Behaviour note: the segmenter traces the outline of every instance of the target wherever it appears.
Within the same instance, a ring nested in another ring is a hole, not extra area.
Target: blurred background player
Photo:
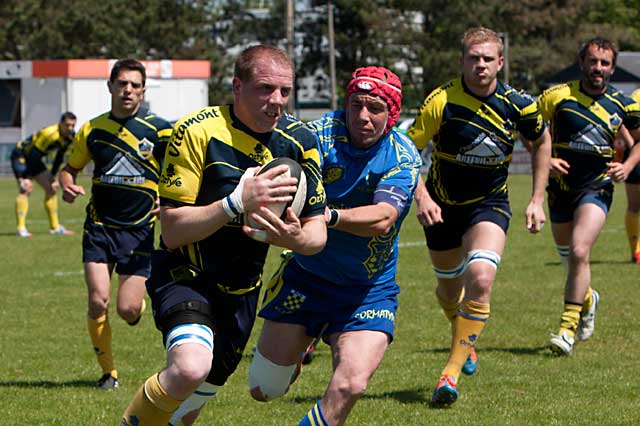
[[[419,179],[420,157],[410,139],[392,128],[399,118],[402,97],[400,80],[394,73],[382,67],[357,68],[346,88],[345,111],[334,111],[309,124],[318,135],[322,157],[322,172],[329,208],[327,216],[329,230],[327,244],[323,251],[313,256],[306,256],[296,253],[284,257],[282,265],[266,291],[265,304],[259,315],[265,320],[250,370],[250,390],[254,400],[267,401],[286,393],[302,353],[318,334],[332,347],[333,373],[324,395],[299,422],[300,426],[342,426],[355,403],[365,392],[370,378],[378,367],[393,336],[399,289],[395,279],[398,256],[398,238],[401,224],[411,206],[413,192]]]
[[[625,181],[625,187],[627,203],[627,207],[625,215],[625,228],[630,249],[630,253],[631,263],[640,264],[640,165],[636,165],[630,173]],[[624,126],[622,126],[619,131],[615,142],[616,153],[621,152],[624,154],[618,156],[617,161],[625,161],[628,157],[634,143],[633,139]],[[640,104],[640,89],[638,89],[631,94],[631,98]]]
[[[596,311],[600,298],[599,293],[591,288],[590,253],[604,225],[612,200],[614,187],[612,181],[623,182],[640,159],[640,146],[635,146],[624,163],[614,161],[614,139],[623,124],[635,140],[640,139],[640,105],[608,84],[615,69],[617,50],[610,40],[597,37],[584,43],[579,52],[578,59],[582,75],[581,79],[552,87],[543,92],[539,99],[539,106],[545,120],[550,123],[553,140],[553,157],[551,161],[551,176],[547,190],[550,217],[554,239],[561,258],[568,267],[564,295],[564,308],[558,333],[552,335],[549,343],[553,352],[563,355],[570,355],[573,351],[575,339],[585,340],[593,335]]]
[[[418,207],[418,219],[425,228],[425,236],[437,280],[436,297],[446,316],[452,324],[452,340],[449,358],[433,393],[431,402],[437,405],[454,403],[458,397],[457,383],[461,372],[472,374],[476,371],[477,361],[474,348],[489,316],[491,290],[503,251],[511,214],[507,190],[508,167],[518,132],[533,145],[532,167],[533,171],[532,196],[525,212],[527,229],[533,233],[539,232],[546,219],[544,211],[544,191],[549,172],[550,138],[533,98],[508,86],[496,78],[504,63],[502,42],[498,34],[488,28],[472,28],[465,33],[462,40],[462,76],[443,85],[428,95],[409,134],[420,150],[433,138],[432,164],[425,184],[419,181],[415,196]]]
[[[84,188],[76,183],[77,175],[90,161],[94,162],[91,197],[88,205],[83,237],[83,251],[84,273],[88,291],[88,331],[103,374],[97,386],[105,391],[119,387],[118,376],[113,357],[111,329],[108,317],[108,309],[110,301],[111,276],[114,270],[118,275],[117,308],[118,315],[131,325],[137,324],[144,310],[145,282],[150,270],[150,257],[154,242],[154,227],[157,211],[156,204],[161,161],[172,130],[170,124],[141,107],[145,91],[146,75],[144,66],[135,59],[123,59],[116,62],[111,71],[108,87],[111,97],[111,110],[85,123],[75,137],[71,154],[67,164],[59,176],[65,202],[73,203],[78,196],[86,195]]]
[[[31,237],[31,233],[26,229],[26,220],[29,207],[29,197],[32,193],[34,180],[45,190],[44,204],[50,224],[49,234],[62,235],[73,234],[71,230],[66,230],[59,222],[57,193],[58,183],[55,177],[64,159],[65,154],[73,139],[76,116],[70,112],[64,112],[61,117],[59,123],[46,127],[18,143],[11,153],[11,163],[14,174],[18,182],[19,192],[15,204],[17,230],[16,234],[21,237]],[[44,161],[50,151],[56,151],[54,161],[49,171]]]
[[[178,122],[166,154],[160,189],[162,236],[162,249],[154,253],[152,273],[147,285],[157,326],[162,332],[167,355],[167,367],[148,378],[131,401],[123,416],[122,425],[192,425],[206,401],[214,397],[237,367],[253,327],[261,284],[261,275],[270,243],[309,255],[319,252],[326,242],[325,195],[320,178],[318,150],[314,136],[304,124],[285,112],[294,81],[293,63],[285,51],[269,46],[253,46],[243,51],[236,60],[232,86],[234,101],[232,105],[208,107],[190,114]],[[254,177],[255,168],[277,157],[288,157],[300,163],[306,176],[308,192],[305,206],[299,219],[289,207],[284,221],[269,211],[265,205],[290,201],[296,189],[296,178],[273,179],[287,170],[287,166],[278,166]],[[254,240],[257,230],[243,225],[243,212],[257,212],[262,218],[266,233],[265,243]]]

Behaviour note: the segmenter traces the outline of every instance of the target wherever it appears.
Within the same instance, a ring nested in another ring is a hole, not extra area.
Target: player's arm
[[[627,129],[628,134],[633,141],[633,145],[628,157],[623,163],[615,162],[606,163],[609,168],[608,173],[614,181],[621,182],[625,180],[633,169],[640,161],[640,136],[640,127],[633,129]]]
[[[434,224],[443,222],[442,214],[440,206],[432,199],[423,180],[419,178],[414,194],[417,206],[417,211],[416,215],[422,226],[426,227],[434,225]]]
[[[367,237],[381,236],[387,234],[399,216],[398,211],[392,205],[387,202],[379,202],[373,205],[363,206],[347,209],[329,209],[328,222],[331,227],[341,231],[347,232],[358,236]],[[407,197],[405,193],[404,197]]]
[[[224,198],[203,206],[185,205],[177,207],[167,206],[161,206],[160,211],[163,241],[171,249],[202,240],[217,231],[233,219],[247,211],[253,211],[264,205],[282,203],[286,203],[292,200],[291,193],[296,191],[296,178],[273,179],[288,170],[287,166],[277,166],[258,176],[254,176],[255,168],[247,169],[233,192]]]
[[[544,210],[544,199],[545,189],[548,181],[551,157],[551,138],[548,129],[545,129],[540,137],[534,141],[530,141],[532,160],[532,195],[528,205],[525,211],[527,229],[532,233],[536,233],[540,231],[546,220],[546,216]]]
[[[78,196],[84,196],[85,192],[84,188],[80,185],[76,184],[77,175],[80,169],[76,169],[67,164],[60,173],[59,178],[59,182],[60,186],[63,190],[62,197],[64,201],[69,203],[73,203]]]

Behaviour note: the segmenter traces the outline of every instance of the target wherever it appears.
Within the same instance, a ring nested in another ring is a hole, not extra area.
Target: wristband
[[[340,220],[340,215],[337,209],[330,209],[330,216],[329,220],[327,224],[328,227],[333,228],[338,225],[338,224]]]
[[[223,209],[228,216],[233,219],[233,218],[237,217],[240,213],[234,203],[232,199],[231,195],[229,195],[222,200],[222,205]]]

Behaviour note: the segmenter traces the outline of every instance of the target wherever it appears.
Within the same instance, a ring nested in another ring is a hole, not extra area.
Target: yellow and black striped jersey
[[[451,205],[471,204],[493,196],[506,196],[508,169],[518,131],[525,139],[536,140],[542,135],[545,127],[534,99],[526,93],[518,91],[499,81],[495,92],[487,97],[480,97],[473,94],[466,88],[461,78],[457,78],[439,87],[429,94],[421,107],[414,124],[408,133],[420,150],[427,146],[429,140],[433,140],[432,164],[427,179],[427,188],[436,201]]]
[[[567,191],[579,191],[588,187],[597,188],[612,181],[607,174],[608,167],[606,163],[612,161],[614,154],[613,143],[622,124],[631,130],[640,127],[640,105],[611,86],[601,95],[589,95],[580,89],[580,81],[572,81],[548,89],[543,92],[538,101],[541,112],[545,121],[550,123],[552,141],[553,157],[565,159],[570,165],[569,174],[552,177],[552,182]]]
[[[23,141],[18,142],[17,147],[23,151],[25,158],[32,161],[39,160],[50,152],[56,150],[57,152],[51,170],[52,175],[55,175],[63,161],[64,155],[71,144],[73,140],[73,134],[66,138],[62,137],[60,131],[59,124],[53,124],[42,129],[27,138]]]
[[[84,124],[75,137],[68,165],[75,169],[80,170],[92,160],[94,164],[91,199],[87,207],[88,217],[95,222],[112,227],[125,228],[145,225],[156,219],[152,213],[158,194],[158,184],[162,158],[172,132],[170,123],[141,108],[135,115],[122,119],[116,118],[108,112],[93,119]]]
[[[187,205],[206,205],[223,198],[234,190],[246,169],[264,164],[277,157],[290,157],[301,164],[307,180],[307,199],[300,217],[306,217],[324,214],[326,199],[320,173],[320,159],[316,139],[308,127],[293,117],[285,114],[280,119],[274,131],[262,134],[253,132],[235,117],[231,106],[215,106],[202,109],[191,114],[176,123],[174,133],[166,153],[164,168],[160,183],[160,204],[177,207]],[[250,239],[241,231],[242,219],[241,215],[203,240],[187,245],[175,250],[186,262],[202,271],[215,283],[227,292],[239,291],[257,285],[261,274],[269,245]]]
[[[637,102],[640,103],[640,89],[636,89],[635,91],[631,93],[630,97]]]

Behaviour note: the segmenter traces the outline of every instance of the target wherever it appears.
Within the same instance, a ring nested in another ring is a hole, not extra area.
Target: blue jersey
[[[323,180],[329,208],[345,209],[376,204],[381,198],[398,208],[398,219],[388,234],[374,237],[362,237],[334,229],[329,229],[327,243],[322,252],[312,256],[295,255],[295,259],[301,267],[319,277],[341,286],[358,285],[370,286],[394,282],[398,255],[398,236],[401,224],[409,210],[419,174],[421,159],[412,141],[402,133],[391,130],[375,145],[367,149],[359,149],[350,143],[344,111],[334,111],[309,124],[318,137]],[[390,199],[384,194],[391,194]]]

